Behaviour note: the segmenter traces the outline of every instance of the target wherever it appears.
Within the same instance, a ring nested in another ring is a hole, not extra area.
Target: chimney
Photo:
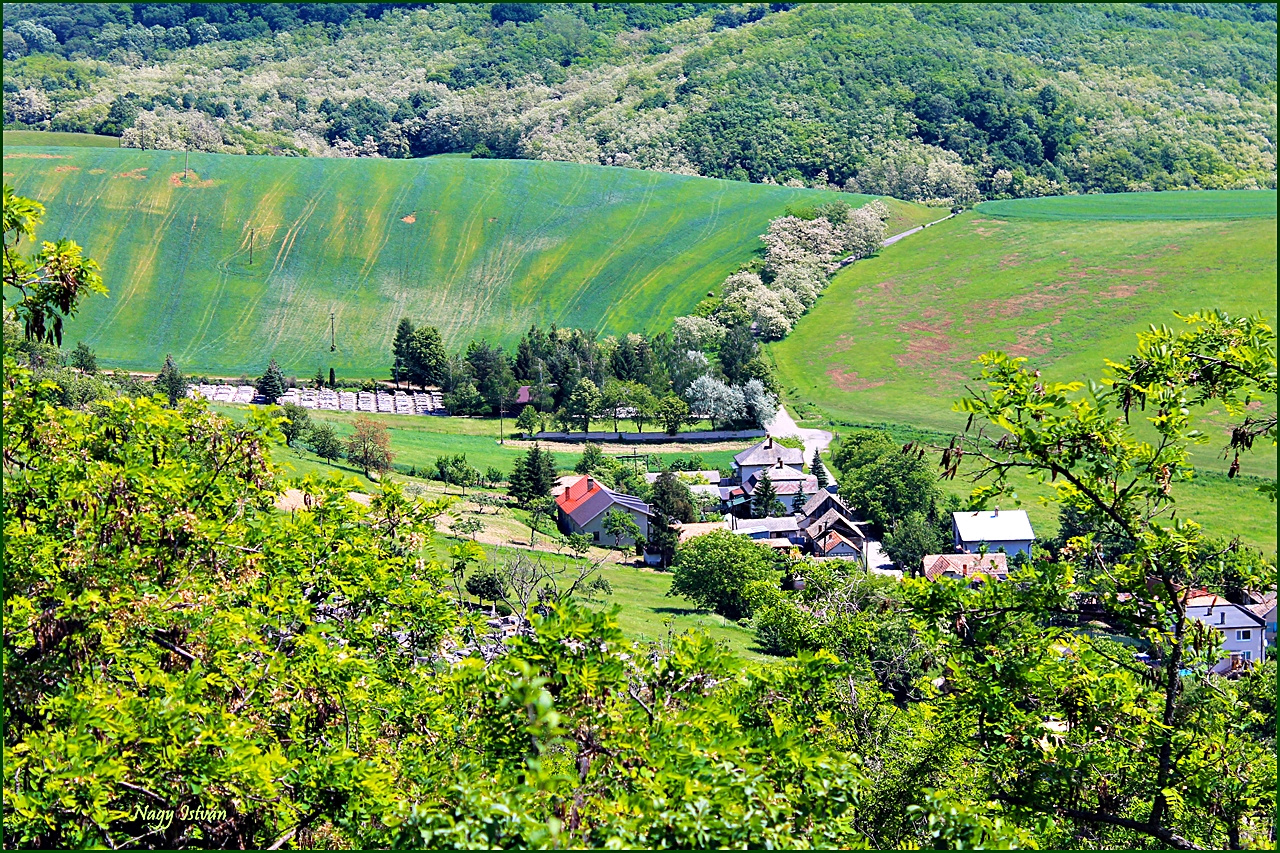
[[[994,509],[994,517],[998,517],[999,512],[999,508],[997,505]]]
[[[777,457],[776,466],[776,467],[780,469],[783,467],[783,463],[781,457]]]
[[[587,491],[591,491],[594,487],[594,482],[591,476],[587,476],[585,481],[586,483]]]
[[[773,441],[772,436],[766,435],[766,448],[772,449],[773,445]]]

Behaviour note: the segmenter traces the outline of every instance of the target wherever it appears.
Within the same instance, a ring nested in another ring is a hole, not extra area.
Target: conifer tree
[[[764,518],[780,516],[786,511],[767,472],[764,472],[752,495],[752,516],[756,518]]]
[[[825,468],[822,463],[820,450],[816,447],[810,465],[811,472],[816,478],[819,489],[824,489],[828,486],[829,480]]]
[[[273,357],[262,377],[258,381],[256,387],[258,394],[265,398],[268,404],[274,404],[278,398],[285,393],[286,385],[284,375]]]
[[[187,392],[187,382],[176,366],[171,355],[166,355],[165,363],[155,381],[156,388],[167,396],[170,406],[176,406],[178,400],[184,398]]]

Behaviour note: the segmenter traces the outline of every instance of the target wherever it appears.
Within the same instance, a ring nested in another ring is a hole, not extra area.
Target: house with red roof
[[[640,530],[641,536],[647,538],[652,514],[650,506],[635,496],[611,491],[589,474],[575,477],[560,478],[560,492],[555,495],[558,525],[566,533],[576,533],[588,535],[596,542],[613,543],[614,539],[604,529],[604,518],[612,509],[620,509],[630,514]],[[619,544],[634,544],[634,540],[624,537]]]

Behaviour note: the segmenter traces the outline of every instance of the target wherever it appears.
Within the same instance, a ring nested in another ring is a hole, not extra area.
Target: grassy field
[[[980,214],[997,218],[1042,221],[1166,221],[1189,220],[1229,220],[1251,218],[1275,218],[1277,213],[1277,194],[1275,190],[1263,191],[1222,191],[1095,194],[1034,199],[1016,199],[982,202],[975,207]]]
[[[311,421],[328,423],[344,439],[354,431],[356,417],[369,417],[387,426],[396,468],[434,469],[434,460],[440,456],[464,453],[471,465],[483,471],[492,466],[508,474],[518,456],[523,455],[530,443],[509,438],[505,444],[498,444],[498,419],[444,418],[311,410]],[[670,444],[616,446],[605,445],[606,455],[636,451],[649,454],[665,462],[697,453],[707,467],[730,468],[733,454],[751,445],[750,441],[710,443],[704,446],[696,443],[681,443],[677,440]],[[282,448],[275,451],[275,458],[289,474],[323,473],[334,468],[304,448]],[[570,471],[582,452],[582,444],[542,443],[542,448],[551,450],[558,468]],[[243,419],[249,409],[244,406],[213,404],[211,408],[236,420]],[[363,477],[363,473],[339,461],[336,469]],[[506,425],[509,436],[516,433],[513,421],[507,418]]]
[[[74,147],[120,148],[120,141],[119,137],[80,133],[37,131],[17,130],[4,130],[3,135],[3,146],[7,148],[14,146],[51,146]]]
[[[1257,312],[1276,321],[1276,194],[1272,192],[1090,196],[1000,202],[1001,218],[988,215],[986,206],[916,234],[839,273],[811,313],[801,319],[791,337],[768,347],[789,401],[808,424],[909,425],[943,434],[962,429],[965,419],[950,409],[976,371],[973,361],[981,352],[999,348],[1026,357],[1049,378],[1069,380],[1101,376],[1104,358],[1121,359],[1134,348],[1136,333],[1152,323],[1176,323],[1173,312],[1215,307],[1238,313]],[[1228,463],[1219,457],[1226,431],[1213,429],[1212,442],[1197,449],[1196,461],[1207,473],[1201,482],[1183,491],[1216,534],[1238,533],[1268,552],[1276,548],[1276,507],[1256,492],[1259,477],[1276,477],[1276,448],[1263,445],[1241,463],[1248,478],[1231,482],[1220,475]],[[1117,215],[1075,218],[1088,208],[1080,205],[1114,205]],[[1225,425],[1223,412],[1206,413],[1211,424]],[[1054,523],[1041,508],[1037,526]],[[1118,219],[1141,212],[1147,219]]]
[[[664,330],[761,246],[757,236],[790,206],[815,204],[837,198],[859,205],[867,196],[688,177],[636,170],[533,161],[474,160],[454,155],[409,161],[235,156],[191,153],[191,175],[184,177],[182,152],[53,148],[6,148],[5,182],[46,205],[49,215],[41,237],[72,236],[101,264],[111,297],[90,299],[66,331],[67,341],[85,340],[107,366],[155,370],[170,352],[187,373],[258,374],[273,356],[287,373],[309,376],[332,365],[344,378],[386,375],[394,328],[402,316],[438,326],[450,347],[481,336],[510,345],[533,323],[578,326],[613,333]],[[893,201],[894,231],[937,217],[937,210]],[[336,352],[330,352],[330,312],[336,319]]]

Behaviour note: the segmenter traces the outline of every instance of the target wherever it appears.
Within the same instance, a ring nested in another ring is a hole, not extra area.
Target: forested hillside
[[[835,187],[908,198],[958,201],[1090,191],[1276,187],[1276,13],[1274,5],[1149,4],[1133,5],[900,5],[749,4],[5,4],[5,126],[120,135],[125,146],[290,154],[413,157],[450,152],[628,166],[741,180]]]

